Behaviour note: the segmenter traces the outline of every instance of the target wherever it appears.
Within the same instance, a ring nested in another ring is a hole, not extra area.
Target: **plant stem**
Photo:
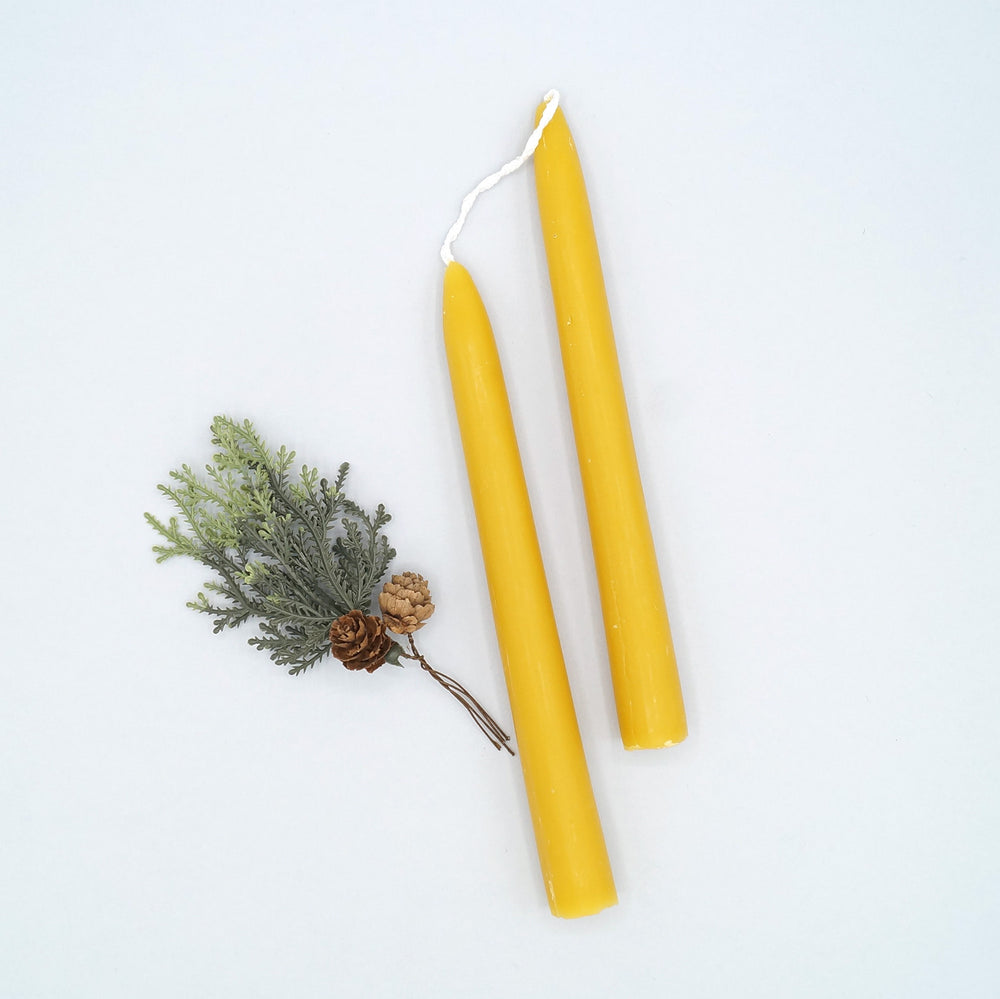
[[[498,724],[466,688],[453,678],[432,667],[416,647],[412,634],[407,636],[411,653],[401,652],[401,656],[415,661],[461,703],[495,748],[499,750],[504,749],[514,757],[514,751],[509,744],[511,738]]]

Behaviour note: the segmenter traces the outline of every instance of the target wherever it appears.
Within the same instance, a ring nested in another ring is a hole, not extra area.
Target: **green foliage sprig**
[[[176,506],[184,523],[175,515],[165,523],[148,512],[144,517],[166,541],[153,547],[159,562],[178,556],[189,556],[217,573],[187,606],[213,617],[215,633],[240,626],[253,616],[259,618],[259,633],[248,641],[295,675],[315,665],[330,649],[328,633],[331,621],[354,609],[369,613],[375,589],[396,554],[382,530],[391,518],[381,503],[372,516],[343,493],[349,466],[343,462],[332,484],[307,464],[293,474],[294,452],[283,447],[273,453],[248,419],[240,423],[221,415],[212,422],[212,444],[218,450],[202,478],[187,465],[169,473],[173,484],[157,486]]]
[[[413,633],[423,627],[434,608],[425,578],[413,572],[394,575],[378,597],[381,616],[369,615],[375,590],[396,554],[382,530],[391,518],[381,503],[372,516],[343,493],[349,466],[343,462],[332,485],[308,464],[293,473],[294,453],[283,446],[273,453],[248,419],[240,423],[221,415],[212,422],[212,442],[217,451],[201,477],[187,465],[169,473],[173,484],[158,486],[180,512],[165,523],[148,512],[145,519],[166,542],[153,546],[159,563],[181,555],[192,558],[217,573],[187,606],[213,617],[216,634],[257,617],[260,631],[248,641],[296,676],[331,653],[350,670],[370,672],[389,662],[414,661],[461,704],[495,748],[514,754],[508,735],[461,683],[431,665],[416,646]],[[389,630],[407,638],[408,650],[388,635]]]

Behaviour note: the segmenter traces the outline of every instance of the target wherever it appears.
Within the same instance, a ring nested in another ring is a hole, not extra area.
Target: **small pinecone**
[[[351,670],[365,670],[373,672],[386,661],[386,655],[393,643],[390,637],[386,634],[384,622],[378,617],[366,615],[361,611],[355,609],[340,617],[331,624],[329,634],[332,654]]]
[[[379,596],[379,604],[386,626],[392,631],[398,634],[411,634],[422,627],[434,610],[427,581],[419,574],[407,572],[400,575],[394,575],[384,586]]]

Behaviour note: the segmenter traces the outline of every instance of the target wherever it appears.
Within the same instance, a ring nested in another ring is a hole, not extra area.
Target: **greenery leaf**
[[[166,522],[147,512],[144,518],[163,540],[152,548],[159,562],[180,556],[193,558],[217,574],[187,606],[212,617],[215,633],[258,619],[259,633],[248,641],[295,675],[315,665],[329,650],[328,629],[333,620],[355,608],[368,614],[375,590],[396,554],[382,530],[391,518],[380,503],[373,516],[343,494],[350,465],[343,462],[332,485],[308,464],[291,473],[296,453],[283,446],[273,453],[248,419],[240,423],[219,415],[212,423],[213,460],[199,477],[187,464],[170,473],[171,484],[158,486],[180,512]]]

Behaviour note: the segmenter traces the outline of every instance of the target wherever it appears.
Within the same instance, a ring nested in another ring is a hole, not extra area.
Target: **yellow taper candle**
[[[558,109],[543,133],[535,154],[536,187],[567,388],[597,574],[620,731],[626,749],[655,748],[679,743],[688,734],[673,644],[633,442],[596,238],[580,161],[562,110]]]
[[[453,261],[445,272],[443,320],[446,352],[494,618],[541,869],[551,911],[559,917],[577,917],[592,914],[617,903],[617,895],[584,754],[539,547],[498,353],[487,313],[469,272]]]

